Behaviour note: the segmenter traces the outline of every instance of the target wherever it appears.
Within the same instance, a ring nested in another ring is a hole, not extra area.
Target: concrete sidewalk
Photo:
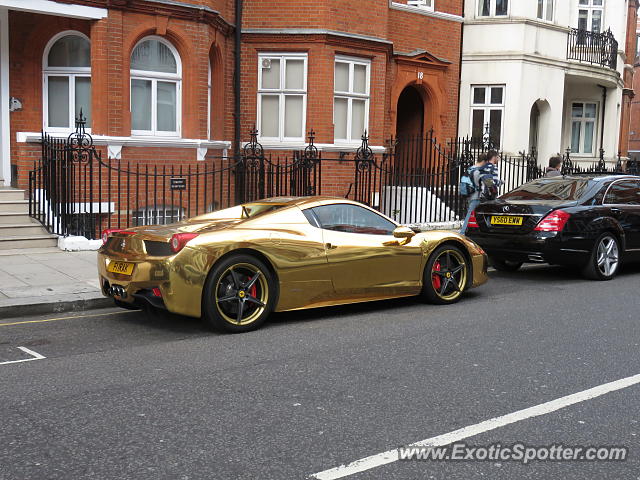
[[[73,252],[64,252],[55,247],[51,248],[8,250],[0,251],[0,318],[8,318],[37,313],[47,313],[88,309],[112,305],[111,300],[103,297],[98,284],[95,251]]]

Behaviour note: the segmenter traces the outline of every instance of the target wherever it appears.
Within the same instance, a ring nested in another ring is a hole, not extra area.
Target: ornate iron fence
[[[159,165],[152,160],[135,162],[102,158],[101,151],[94,146],[92,136],[85,131],[85,120],[81,116],[76,123],[76,131],[66,139],[53,138],[43,133],[42,140],[42,156],[35,164],[29,175],[29,213],[51,232],[60,235],[80,235],[92,239],[99,238],[103,228],[124,228],[141,225],[170,223],[248,201],[274,196],[315,195],[320,175],[319,156],[312,137],[306,150],[291,157],[277,157],[266,155],[257,140],[255,130],[240,157],[220,155],[207,157],[205,162],[191,161],[169,162]]]
[[[578,29],[571,29],[568,35],[567,48],[567,59],[579,61],[610,68],[616,71],[617,67],[618,45],[610,29],[601,33]]]

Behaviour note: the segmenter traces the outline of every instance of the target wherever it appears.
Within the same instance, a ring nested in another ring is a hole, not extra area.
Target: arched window
[[[75,120],[81,109],[87,122],[87,128],[91,127],[91,67],[90,42],[88,38],[79,32],[67,31],[59,34],[52,38],[45,49],[43,61],[44,87],[43,97],[44,125],[46,130],[69,130],[75,126]]]
[[[179,136],[181,129],[181,65],[178,53],[173,46],[161,37],[146,37],[137,44],[132,53],[131,60],[131,125],[133,135],[148,135]]]

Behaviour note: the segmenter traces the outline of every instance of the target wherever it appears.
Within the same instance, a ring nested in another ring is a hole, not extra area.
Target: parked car
[[[572,265],[580,268],[587,278],[599,280],[610,280],[617,274],[623,261],[640,259],[640,177],[625,175],[574,175],[539,179],[525,184],[494,200],[480,204],[472,214],[466,234],[485,249],[489,256],[490,262],[497,270],[514,271],[526,262]]]
[[[117,305],[125,307],[146,303],[180,314],[203,318],[214,328],[234,332],[251,330],[261,325],[272,311],[284,311],[417,295],[432,303],[447,304],[459,301],[464,290],[486,283],[487,256],[480,247],[463,236],[453,232],[416,233],[366,206],[343,198],[308,197],[304,198],[273,198],[250,203],[200,216],[173,225],[140,227],[124,230],[106,230],[103,234],[103,245],[98,254],[98,267],[103,293],[114,298]]]

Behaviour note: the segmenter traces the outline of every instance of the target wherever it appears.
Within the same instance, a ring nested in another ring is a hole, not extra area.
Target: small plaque
[[[187,179],[184,177],[171,177],[170,180],[170,188],[173,192],[175,190],[179,191],[186,190],[187,184]]]

